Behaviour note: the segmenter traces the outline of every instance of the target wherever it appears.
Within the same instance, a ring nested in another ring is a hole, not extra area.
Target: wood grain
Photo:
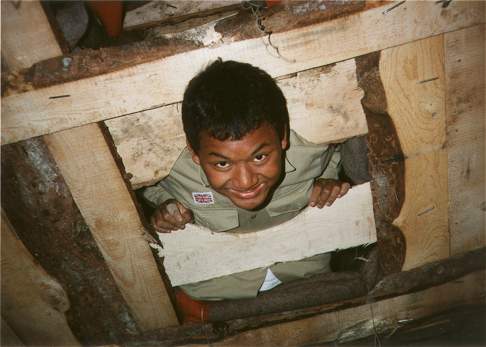
[[[177,320],[151,251],[144,237],[144,231],[137,210],[103,135],[97,124],[90,125],[45,136],[46,143],[67,183],[75,200],[99,247],[121,292],[131,309],[142,330],[149,330],[177,324]]]
[[[451,253],[456,254],[486,245],[485,224],[486,198],[485,183],[485,87],[485,26],[481,25],[446,34],[444,38],[445,53],[446,89],[447,150],[448,152],[449,226],[451,242]]]
[[[2,210],[1,217],[1,264],[2,280],[1,284],[2,314],[2,327],[4,319],[22,342],[28,345],[54,345],[81,346],[72,333],[64,314],[70,307],[69,300],[62,286],[40,266],[17,237],[7,217]]]
[[[230,274],[271,265],[278,262],[297,260],[338,249],[343,249],[376,241],[376,233],[373,214],[371,192],[369,182],[355,187],[345,196],[334,203],[332,207],[322,209],[308,208],[292,219],[282,224],[261,231],[240,234],[222,233],[215,233],[199,226],[188,224],[185,229],[174,233],[158,233],[164,249],[158,255],[165,257],[164,266],[173,286],[201,281]]]
[[[18,69],[27,68],[39,61],[63,54],[53,33],[39,1],[1,1],[1,9],[2,15],[1,28],[3,33],[1,46],[2,50],[2,57],[7,66],[11,69]]]
[[[380,63],[380,72],[385,91],[389,113],[394,122],[405,158],[405,200],[400,214],[394,222],[404,233],[407,246],[404,266],[405,270],[439,259],[449,256],[449,242],[447,210],[448,206],[447,183],[447,153],[444,148],[446,136],[445,113],[445,89],[443,37],[437,36],[382,51]]]
[[[218,57],[251,63],[267,71],[274,77],[296,72],[348,59],[356,56],[438,34],[467,27],[484,22],[484,2],[458,2],[453,2],[445,9],[433,2],[413,2],[404,4],[384,14],[384,9],[380,7],[345,17],[272,35],[272,44],[279,49],[279,54],[269,46],[265,39],[259,38],[230,43],[213,48],[203,48],[98,76],[10,96],[2,99],[2,143],[9,143],[36,136],[154,108],[180,101],[187,82],[204,66]]]
[[[288,76],[277,81],[286,96],[290,117],[291,128],[310,141],[317,143],[327,143],[367,133],[367,123],[360,101],[363,96],[362,90],[357,86],[356,67],[353,59],[330,66],[318,68],[299,73],[295,76]],[[180,113],[181,108],[180,103],[106,121],[118,152],[121,157],[134,189],[153,184],[167,175],[186,143]]]

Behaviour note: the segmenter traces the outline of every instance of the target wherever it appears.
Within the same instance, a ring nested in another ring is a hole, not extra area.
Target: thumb
[[[178,202],[177,201],[177,206],[181,215],[186,223],[192,221],[193,217],[192,211],[184,206],[182,203]]]

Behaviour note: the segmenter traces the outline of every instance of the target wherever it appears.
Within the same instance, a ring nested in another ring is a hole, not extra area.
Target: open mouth
[[[265,185],[264,183],[260,183],[258,186],[251,190],[242,192],[241,191],[231,190],[232,195],[233,195],[239,199],[244,200],[248,200],[256,198],[262,191],[263,190]]]

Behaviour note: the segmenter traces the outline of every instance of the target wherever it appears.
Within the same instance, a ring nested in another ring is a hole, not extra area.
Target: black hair
[[[238,140],[267,122],[274,128],[282,140],[289,128],[289,117],[285,98],[282,92],[270,75],[260,69],[249,64],[218,59],[197,75],[190,81],[185,91],[182,106],[182,118],[184,130],[189,144],[197,153],[199,149],[201,132],[207,131],[209,135],[223,141],[228,139]]]

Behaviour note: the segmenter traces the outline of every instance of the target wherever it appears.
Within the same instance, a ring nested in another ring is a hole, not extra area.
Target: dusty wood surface
[[[453,254],[484,246],[486,241],[484,228],[486,207],[485,184],[485,55],[485,26],[481,25],[444,35],[446,83],[446,105],[448,168],[449,212],[449,225],[451,252]]]
[[[8,143],[31,137],[158,107],[181,100],[182,92],[188,81],[202,66],[219,57],[253,63],[275,76],[279,76],[347,59],[359,55],[437,34],[455,30],[484,22],[484,2],[453,2],[445,9],[433,2],[412,2],[398,7],[384,14],[381,7],[326,22],[271,35],[271,41],[274,47],[278,47],[278,54],[260,38],[231,43],[213,48],[203,48],[125,69],[120,71],[10,96],[3,98],[3,123],[2,142]]]
[[[445,100],[445,90],[443,35],[433,37],[382,51],[380,62],[380,72],[386,95],[388,111],[396,127],[405,158],[405,200],[399,215],[393,224],[399,227],[404,233],[407,245],[405,258],[404,269],[409,269],[434,260],[446,258],[449,254],[447,175],[447,152],[444,148],[446,139]]]
[[[39,1],[1,1],[2,20],[1,27],[3,34],[2,37],[2,59],[10,69],[20,69],[30,67],[33,63],[50,58],[54,56],[60,56],[62,52],[57,43]]]
[[[2,319],[6,320],[18,337],[27,345],[58,345],[81,346],[69,328],[66,318],[65,313],[70,307],[70,303],[66,293],[58,281],[45,272],[43,268],[35,262],[36,261],[18,238],[6,215],[2,209],[1,218],[1,264],[2,276],[1,291],[2,307],[1,311]]]
[[[141,330],[149,330],[178,324],[173,307],[150,249],[144,235],[144,231],[138,212],[99,126],[95,124],[86,126],[46,136],[45,140],[90,230],[122,294],[130,308]]]
[[[14,227],[17,234],[38,263],[51,275],[59,281],[67,293],[70,303],[70,308],[66,313],[67,320],[74,334],[81,343],[91,345],[104,344],[123,341],[130,335],[138,334],[135,322],[129,308],[121,295],[95,242],[71,195],[70,191],[50,155],[42,139],[32,139],[15,144],[1,146],[2,152],[1,181],[2,205]]]
[[[343,198],[338,200],[330,207],[322,209],[308,208],[287,222],[260,231],[239,234],[226,232],[216,233],[200,226],[188,224],[185,229],[172,233],[158,233],[163,248],[158,255],[164,257],[164,266],[173,286],[197,282],[235,273],[268,266],[280,262],[300,260],[318,254],[375,242],[376,234],[372,206],[371,192],[369,183],[353,187]]]
[[[289,111],[291,128],[310,141],[317,143],[333,142],[367,133],[367,122],[360,103],[363,93],[357,85],[355,60],[349,60],[329,66],[317,68],[279,79],[278,84],[286,97]],[[134,189],[154,184],[167,175],[186,143],[180,113],[180,103],[106,121],[115,144]]]
[[[404,164],[404,157],[396,129],[393,121],[388,113],[386,96],[379,70],[380,52],[375,52],[356,58],[357,71],[359,86],[366,92],[361,102],[367,118],[369,132],[366,139],[368,147],[369,168],[372,179],[371,184],[373,199],[373,207],[377,231],[378,261],[379,269],[369,269],[374,276],[376,281],[383,275],[401,271],[404,262],[406,245],[404,236],[401,230],[391,223],[399,216],[405,197]],[[369,277],[370,285],[374,285],[373,280]]]
[[[241,0],[198,1],[189,1],[185,2],[173,1],[151,1],[144,5],[126,13],[124,18],[123,27],[124,30],[132,30],[168,23],[175,24],[189,19],[195,17],[200,17],[235,9],[241,9]]]

